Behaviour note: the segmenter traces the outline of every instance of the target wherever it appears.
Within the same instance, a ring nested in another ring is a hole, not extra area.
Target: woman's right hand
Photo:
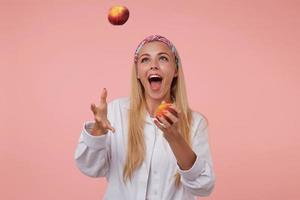
[[[94,115],[95,124],[94,125],[91,134],[95,136],[98,136],[106,134],[109,131],[107,130],[112,130],[110,131],[115,132],[115,130],[111,125],[108,119],[107,118],[107,104],[106,100],[107,96],[107,92],[106,88],[103,88],[101,95],[100,102],[98,106],[94,105],[96,104],[91,104],[91,109]]]

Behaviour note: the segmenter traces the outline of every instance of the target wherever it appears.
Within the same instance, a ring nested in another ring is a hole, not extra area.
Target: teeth
[[[155,77],[162,78],[158,75],[150,75],[149,78],[151,78]]]

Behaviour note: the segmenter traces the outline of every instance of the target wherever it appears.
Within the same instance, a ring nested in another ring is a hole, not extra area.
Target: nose
[[[155,61],[152,63],[151,64],[151,69],[150,67],[151,70],[156,69],[156,70],[159,69],[158,63]]]
[[[151,70],[154,69],[159,69],[159,68],[156,64],[155,66],[151,66]]]

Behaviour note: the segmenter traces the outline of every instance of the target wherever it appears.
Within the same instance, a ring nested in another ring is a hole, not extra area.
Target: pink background
[[[204,199],[215,200],[293,200],[300,199],[299,182],[300,170],[300,126],[298,114],[300,110],[300,61],[299,57],[300,45],[300,1],[285,0],[211,1],[153,1],[49,0],[38,1],[28,0],[1,0],[0,7],[0,56],[0,135],[0,192],[2,200],[33,199],[51,200],[56,199],[102,199],[106,186],[105,178],[93,179],[82,174],[75,165],[73,158],[79,135],[84,121],[93,119],[89,107],[92,102],[98,103],[100,92],[103,87],[107,87],[109,94],[108,100],[128,95],[131,66],[134,51],[138,43],[145,37],[151,34],[161,34],[174,42],[182,58],[191,107],[206,115],[210,122],[209,136],[217,180],[215,189],[211,196]],[[107,12],[111,5],[122,4],[130,9],[130,18],[124,26],[112,26],[107,20]]]

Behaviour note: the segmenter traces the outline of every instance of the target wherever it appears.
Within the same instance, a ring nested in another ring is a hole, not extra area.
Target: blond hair
[[[146,113],[146,108],[145,91],[140,81],[137,77],[137,66],[135,62],[132,68],[131,81],[130,108],[128,114],[128,142],[127,155],[124,168],[123,175],[124,182],[131,179],[135,170],[140,167],[144,160],[146,151],[145,143],[144,138],[144,129]],[[183,137],[187,143],[191,146],[191,139],[190,132],[192,116],[192,112],[190,108],[189,108],[185,84],[184,76],[181,63],[180,61],[177,68],[178,70],[178,76],[173,78],[171,86],[171,95],[173,98],[176,106],[181,112],[179,116],[178,127]],[[177,172],[175,175],[175,184],[178,188],[180,184],[180,174]]]

